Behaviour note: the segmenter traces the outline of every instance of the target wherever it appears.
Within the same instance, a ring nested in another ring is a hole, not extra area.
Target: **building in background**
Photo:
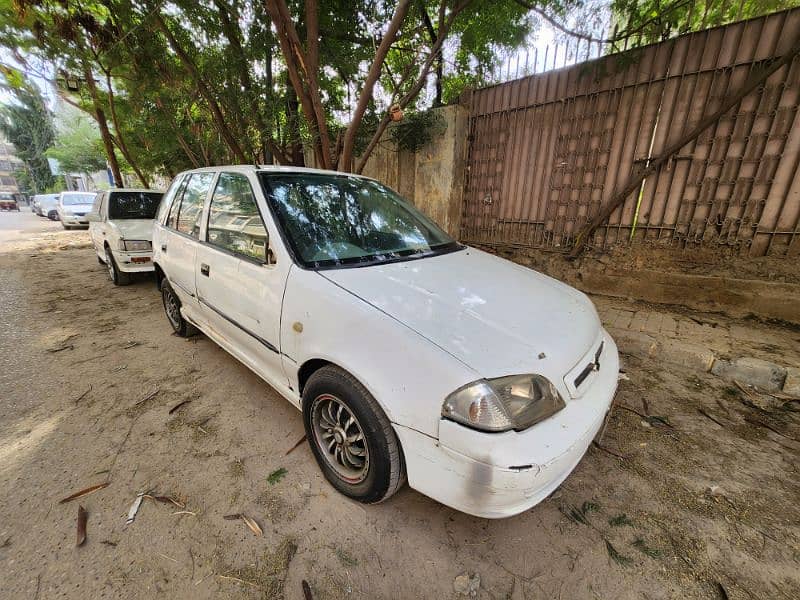
[[[14,173],[23,168],[23,163],[15,155],[15,149],[13,145],[8,142],[4,136],[0,133],[0,192],[8,192],[19,193],[19,188]]]

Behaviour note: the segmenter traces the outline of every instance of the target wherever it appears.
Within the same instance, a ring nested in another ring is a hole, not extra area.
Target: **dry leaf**
[[[286,452],[284,456],[287,456],[302,444],[306,439],[306,435],[304,434],[302,438],[301,438]]]
[[[302,580],[302,589],[304,596],[305,600],[313,600],[313,598],[310,586],[306,579]]]
[[[252,532],[257,536],[262,536],[263,532],[261,528],[254,520],[243,514],[241,514],[240,517]]]
[[[168,414],[172,414],[180,408],[186,404],[191,402],[193,400],[189,399],[181,402],[172,407],[168,412]]]
[[[86,488],[75,493],[59,501],[59,505],[73,500],[90,494],[106,487],[111,483],[106,481],[105,483],[99,484]]]
[[[77,537],[76,546],[81,546],[85,542],[86,538],[86,534],[88,513],[83,507],[79,505],[78,511],[77,524]]]
[[[152,500],[164,503],[170,503],[181,509],[185,508],[186,505],[171,497],[167,496],[154,496],[147,494],[144,496]]]
[[[143,493],[139,493],[132,504],[129,510],[127,518],[126,525],[131,524],[135,519],[141,505],[144,495]]]

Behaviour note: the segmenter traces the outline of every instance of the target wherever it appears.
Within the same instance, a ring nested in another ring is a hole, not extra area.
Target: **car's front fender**
[[[360,381],[376,399],[392,422],[437,437],[443,399],[457,388],[479,377],[473,370],[408,327],[313,271],[294,268],[288,278],[284,297],[281,324],[281,345],[286,372],[292,386],[299,391],[298,371],[308,360],[324,360],[345,369]]]

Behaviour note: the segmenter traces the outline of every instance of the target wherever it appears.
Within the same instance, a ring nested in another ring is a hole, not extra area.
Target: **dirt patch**
[[[85,232],[55,232],[34,243],[1,247],[0,318],[0,570],[4,598],[100,597],[238,598],[303,598],[301,583],[306,580],[316,598],[454,598],[453,579],[464,573],[480,574],[479,598],[659,598],[752,598],[800,598],[800,479],[798,475],[798,406],[770,400],[748,404],[737,389],[711,375],[663,367],[657,359],[625,358],[626,374],[601,448],[593,447],[567,481],[544,503],[514,518],[490,522],[458,513],[406,488],[386,503],[365,507],[340,496],[322,478],[306,443],[285,455],[304,433],[300,414],[248,370],[203,336],[185,340],[171,335],[154,283],[146,279],[115,289],[83,240]],[[78,501],[88,512],[87,541],[75,548],[77,503],[58,504],[68,494],[107,480],[111,485]],[[740,322],[742,328],[753,326],[752,343],[742,336],[740,351],[747,353],[769,334],[780,340],[786,331],[769,324]],[[127,513],[137,494],[147,491],[177,498],[186,508],[151,500],[143,502],[133,523],[126,526]],[[239,512],[250,516],[264,531],[256,536],[243,521],[223,518]],[[780,362],[780,344],[758,350]]]

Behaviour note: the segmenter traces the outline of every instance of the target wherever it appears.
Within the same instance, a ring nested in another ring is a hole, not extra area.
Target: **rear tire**
[[[187,338],[196,334],[198,330],[183,317],[180,311],[181,304],[179,299],[165,277],[161,283],[162,300],[167,318],[175,333],[182,337]]]
[[[130,274],[121,271],[117,266],[110,249],[106,246],[105,251],[105,263],[107,267],[109,275],[114,285],[119,286],[129,285],[131,278]]]
[[[303,390],[303,411],[306,434],[315,457],[326,479],[342,494],[363,503],[377,503],[389,498],[401,488],[406,479],[404,462],[400,444],[389,420],[373,396],[354,376],[335,366],[329,365],[319,369],[310,377]]]

